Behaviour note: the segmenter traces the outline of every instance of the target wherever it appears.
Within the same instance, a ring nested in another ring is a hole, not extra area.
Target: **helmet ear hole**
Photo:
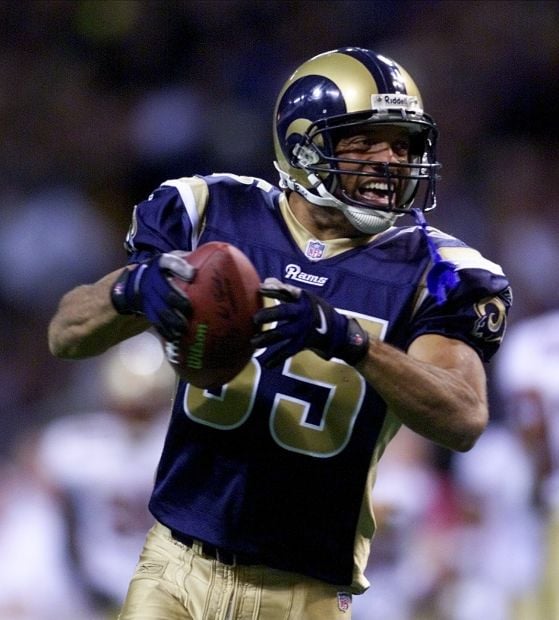
[[[291,160],[292,164],[298,168],[304,169],[310,166],[320,163],[321,157],[315,148],[311,145],[298,143],[293,148],[291,152],[292,154]]]

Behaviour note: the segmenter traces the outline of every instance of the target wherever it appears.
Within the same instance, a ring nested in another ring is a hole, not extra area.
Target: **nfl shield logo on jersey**
[[[350,611],[351,607],[352,595],[346,592],[338,592],[337,595],[338,603],[338,607],[340,611],[345,612]]]
[[[317,240],[308,240],[305,252],[306,257],[312,260],[320,260],[323,256],[326,247],[325,244]]]

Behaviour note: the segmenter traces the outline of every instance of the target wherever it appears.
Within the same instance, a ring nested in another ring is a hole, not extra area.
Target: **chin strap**
[[[312,192],[297,182],[280,168],[278,162],[273,162],[280,178],[279,185],[281,189],[288,189],[298,193],[311,203],[318,206],[339,209],[356,229],[366,234],[371,235],[385,231],[393,225],[396,219],[402,215],[378,210],[350,205],[340,200],[327,190],[320,178],[313,173],[307,171],[307,177],[314,191]]]
[[[314,174],[307,173],[308,178],[312,186],[318,193],[318,195],[313,193],[297,182],[288,174],[281,170],[278,163],[274,161],[274,165],[280,177],[279,188],[286,189],[299,193],[308,201],[318,206],[339,208],[345,205],[326,190],[320,178]]]
[[[433,264],[427,276],[427,285],[429,293],[435,297],[439,305],[445,302],[449,293],[456,288],[460,281],[460,279],[455,267],[451,262],[443,260],[436,246],[427,229],[427,223],[422,211],[418,208],[413,208],[412,212],[417,224],[420,228],[426,241]]]

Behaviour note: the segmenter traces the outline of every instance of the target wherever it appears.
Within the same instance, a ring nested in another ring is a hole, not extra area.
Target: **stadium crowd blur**
[[[69,363],[52,358],[47,350],[46,326],[62,293],[78,283],[91,281],[124,262],[122,244],[133,205],[165,179],[197,173],[231,172],[277,180],[272,164],[271,113],[277,91],[293,67],[318,52],[353,44],[383,52],[401,62],[419,83],[427,111],[437,120],[441,134],[439,157],[443,164],[437,210],[428,216],[430,223],[463,239],[503,266],[513,284],[515,299],[510,325],[559,307],[559,192],[559,120],[559,3],[554,1],[318,0],[168,0],[24,0],[0,3],[0,138],[0,543],[0,620],[86,620],[109,617],[102,606],[84,599],[84,589],[64,552],[66,517],[45,479],[41,454],[44,437],[62,417],[103,408],[102,359]],[[544,571],[542,538],[545,516],[535,502],[531,459],[514,428],[492,369],[490,376],[493,423],[472,452],[455,457],[404,431],[382,464],[377,491],[379,532],[370,566],[371,590],[354,605],[354,619],[413,620],[552,620],[558,616],[534,599]]]

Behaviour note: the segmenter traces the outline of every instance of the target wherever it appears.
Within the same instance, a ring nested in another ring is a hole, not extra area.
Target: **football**
[[[260,277],[249,259],[239,249],[225,242],[208,242],[190,253],[184,252],[184,259],[197,269],[193,282],[186,282],[177,277],[171,278],[171,284],[187,293],[192,305],[192,313],[187,331],[179,341],[164,344],[168,361],[180,377],[199,388],[216,388],[229,382],[246,366],[254,351],[249,339],[255,334],[252,316],[262,305],[262,297],[259,291]]]

